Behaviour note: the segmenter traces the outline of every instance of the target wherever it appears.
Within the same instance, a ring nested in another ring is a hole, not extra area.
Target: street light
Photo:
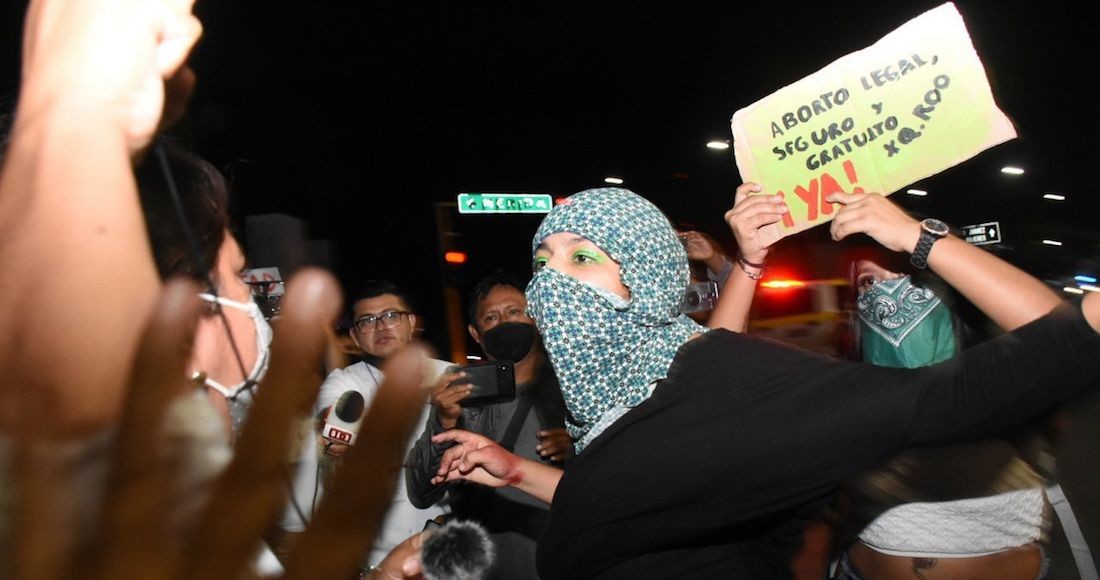
[[[607,177],[603,180],[608,184],[619,185],[623,184],[623,179],[618,177]]]
[[[707,143],[705,147],[715,150],[727,150],[730,146],[728,141],[720,140],[712,140]]]

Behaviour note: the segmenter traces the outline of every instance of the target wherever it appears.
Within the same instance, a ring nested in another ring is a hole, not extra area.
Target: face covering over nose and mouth
[[[527,357],[534,345],[536,336],[536,330],[534,325],[520,322],[503,322],[484,332],[481,336],[482,347],[487,354],[497,360],[505,360],[518,363]]]
[[[255,395],[255,388],[265,376],[269,363],[271,342],[273,335],[272,329],[255,302],[243,303],[206,293],[200,293],[199,296],[202,300],[245,312],[251,319],[255,328],[257,355],[252,368],[244,380],[234,385],[226,386],[209,377],[205,377],[205,385],[223,395],[226,399],[231,419],[234,441],[242,428]]]
[[[937,363],[953,357],[957,353],[954,329],[950,311],[932,291],[915,284],[908,275],[893,279],[877,281],[858,297],[857,306],[861,330],[860,342],[864,361],[881,366],[904,368],[915,368]]]
[[[621,278],[630,293],[629,301],[547,267],[536,273],[527,288],[528,314],[535,319],[547,353],[558,378],[569,413],[567,428],[576,442],[578,452],[617,419],[650,396],[654,382],[664,378],[679,347],[693,335],[707,330],[678,312],[684,287],[690,282],[686,252],[664,214],[651,203],[626,189],[601,187],[575,194],[549,212],[533,239],[533,252],[548,235],[564,232],[574,233],[594,243],[619,265]]]

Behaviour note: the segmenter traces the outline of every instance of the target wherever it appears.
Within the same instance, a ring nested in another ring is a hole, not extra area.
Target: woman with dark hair
[[[1043,491],[1043,480],[1007,440],[993,438],[964,444],[906,450],[846,483],[838,500],[838,548],[844,549],[834,578],[848,580],[924,577],[942,580],[1029,580],[1045,577],[1047,568],[1041,543],[1048,540],[1051,511]],[[911,275],[889,270],[868,259],[853,263],[859,353],[862,361],[886,367],[919,368],[952,358],[965,347],[969,329],[952,313],[950,293],[919,269]],[[1042,316],[1042,310],[1021,313],[1028,318]],[[1017,303],[1019,309],[1035,306]]]
[[[844,484],[828,515],[830,535],[843,551],[835,577],[852,580],[924,577],[942,580],[965,579],[1028,580],[1042,577],[1046,568],[1040,541],[1045,541],[1050,527],[1050,506],[1043,497],[1042,480],[1006,440],[994,438],[981,441],[906,450]],[[854,260],[850,268],[854,338],[853,359],[885,367],[916,368],[944,361],[977,342],[975,332],[956,315],[975,313],[944,281],[930,271],[904,264],[899,255]],[[1033,280],[1015,279],[1016,286],[1028,289],[1029,300],[1016,300],[1013,294],[983,292],[972,297],[992,310],[996,317],[992,322],[1008,332],[1056,307],[1060,299]],[[747,236],[753,228],[731,223],[742,247],[753,248]],[[809,548],[818,536],[807,531],[804,549]],[[829,562],[806,562],[809,568],[823,570]],[[754,254],[754,260],[763,263],[767,250]],[[738,213],[753,199],[739,203]],[[742,327],[747,319],[747,307],[742,314]]]
[[[208,162],[176,145],[162,139],[135,172],[154,260],[162,280],[180,276],[196,280],[209,287],[199,296],[210,305],[197,325],[191,363],[192,378],[206,387],[209,400],[225,419],[235,437],[243,424],[257,384],[267,369],[271,329],[252,297],[251,290],[237,275],[245,268],[245,258],[229,227],[227,183],[221,173]]]
[[[205,283],[212,270],[229,229],[228,200],[228,188],[225,178],[213,165],[168,139],[158,138],[154,149],[134,171],[145,219],[146,227],[158,272],[162,280],[174,276],[183,276]],[[168,166],[169,175],[165,173],[161,158]],[[189,236],[195,240],[195,246],[190,245]],[[186,231],[180,220],[186,220]],[[178,194],[172,193],[173,186]]]
[[[445,456],[436,481],[464,479],[495,486],[511,485],[551,503],[551,518],[539,545],[539,571],[542,578],[734,577],[777,578],[789,576],[789,559],[804,524],[839,482],[904,447],[979,436],[1013,425],[1079,392],[1100,375],[1100,296],[1087,296],[1080,305],[1063,307],[1019,330],[970,350],[948,363],[916,370],[883,368],[827,358],[720,329],[708,331],[678,313],[679,296],[688,275],[685,253],[667,219],[650,203],[625,189],[596,189],[575,194],[550,212],[533,239],[536,272],[527,290],[529,304],[562,387],[579,455],[565,471],[516,458],[485,438],[461,431],[437,435],[436,443],[456,442]],[[1014,300],[1044,300],[1042,283],[950,235],[925,248],[928,265],[966,294],[974,287],[1015,289]],[[827,200],[841,205],[830,229],[836,239],[862,231],[891,250],[913,252],[924,245],[921,225],[881,196],[834,194]],[[774,196],[760,196],[753,220],[763,222],[778,211]],[[758,277],[757,262],[743,254],[738,266],[743,275]],[[977,306],[996,311],[1002,298],[987,296]]]

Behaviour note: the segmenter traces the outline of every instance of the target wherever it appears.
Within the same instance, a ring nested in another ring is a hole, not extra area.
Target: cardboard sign
[[[951,2],[917,17],[867,48],[846,56],[819,71],[733,114],[732,123],[736,160],[742,179],[760,184],[767,194],[782,194],[790,210],[782,223],[760,230],[766,244],[833,219],[836,207],[823,199],[833,192],[890,194],[910,184],[962,162],[988,148],[1016,137],[1011,121],[996,107],[984,70],[959,13]]]

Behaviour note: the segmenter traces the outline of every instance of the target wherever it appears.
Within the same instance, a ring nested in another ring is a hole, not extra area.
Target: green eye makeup
[[[601,264],[605,262],[606,258],[593,250],[583,249],[576,251],[573,255],[573,260],[582,263],[588,263]]]

